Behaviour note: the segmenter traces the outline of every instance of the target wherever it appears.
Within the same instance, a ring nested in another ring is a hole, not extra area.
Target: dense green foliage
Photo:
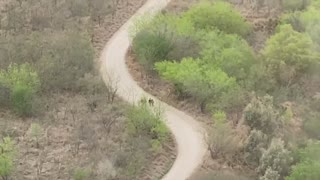
[[[255,64],[254,53],[245,40],[236,35],[230,34],[225,34],[221,32],[212,31],[210,32],[201,32],[198,34],[200,41],[201,49],[202,47],[201,53],[202,59],[208,66],[212,66],[218,68],[220,68],[230,76],[234,77],[238,80],[245,80],[248,76],[248,72],[250,72],[250,67]]]
[[[207,2],[203,2],[195,5],[182,15],[184,19],[185,18],[190,19],[196,29],[212,30],[217,29],[226,33],[231,34],[237,34],[241,36],[247,36],[250,31],[250,26],[241,15],[238,11],[233,8],[229,3],[221,2],[211,3]]]
[[[165,59],[175,60],[179,60],[185,57],[196,57],[198,54],[198,44],[194,37],[190,37],[191,34],[194,33],[194,28],[189,20],[178,17],[171,15],[165,15],[159,14],[152,20],[147,17],[143,17],[142,19],[138,19],[134,25],[131,29],[131,33],[133,37],[132,43],[132,47],[134,52],[138,57],[139,62],[143,65],[149,70],[152,70],[155,62],[161,61]],[[188,49],[188,51],[184,51],[183,49]]]
[[[33,100],[35,93],[39,90],[40,82],[39,78],[37,74],[29,64],[23,64],[21,65],[11,64],[6,71],[0,71],[0,83],[3,87],[8,89],[8,92],[3,94],[3,96],[10,95],[10,104],[14,111],[19,115],[24,116],[31,115],[33,110]],[[5,100],[5,96],[1,98]]]
[[[309,36],[298,32],[294,31],[290,25],[284,25],[279,28],[279,32],[269,39],[267,43],[266,47],[263,51],[263,55],[268,66],[268,73],[272,74],[277,81],[282,85],[289,85],[292,83],[297,82],[297,79],[303,74],[307,72],[314,64],[316,59],[312,50],[312,41]]]
[[[320,46],[320,40],[318,35],[320,32],[320,5],[319,0],[317,5],[316,1],[311,1],[313,2],[311,6],[310,6],[304,11],[295,12],[291,13],[284,14],[282,18],[282,23],[287,23],[291,24],[293,28],[297,31],[302,32],[304,32],[310,36],[313,41],[313,45],[315,49],[319,50]]]
[[[211,101],[218,102],[223,94],[227,94],[231,90],[237,86],[235,79],[230,77],[224,72],[218,68],[203,66],[199,59],[195,60],[191,58],[185,58],[179,63],[166,61],[156,64],[156,68],[162,77],[174,83],[181,88],[198,99],[201,104],[203,109],[206,104]]]
[[[299,163],[293,167],[291,174],[285,179],[288,180],[302,180],[300,179],[309,180],[313,180],[318,179],[320,178],[320,174],[319,170],[320,166],[320,143],[318,142],[312,142],[305,148],[300,150],[299,154],[300,156]]]
[[[168,55],[172,48],[172,45],[170,41],[171,38],[167,37],[163,34],[155,34],[144,31],[140,31],[135,37],[133,41],[133,51],[137,54],[141,64],[143,64],[143,65],[151,70],[153,66],[154,63],[163,59],[166,59]]]

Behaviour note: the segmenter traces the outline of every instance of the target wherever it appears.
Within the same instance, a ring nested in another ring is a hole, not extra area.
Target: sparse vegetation
[[[118,79],[109,74],[107,78],[110,84],[106,87],[96,69],[95,59],[100,53],[100,46],[106,43],[110,36],[142,4],[143,0],[128,1],[110,0],[49,0],[31,1],[9,0],[0,2],[0,117],[1,137],[9,135],[15,142],[16,154],[11,153],[6,149],[7,137],[0,146],[0,179],[6,180],[13,179],[73,179],[77,180],[98,179],[138,179],[142,176],[159,153],[171,154],[161,147],[169,142],[169,132],[159,117],[147,107],[127,107],[116,95],[118,88]],[[139,126],[134,134],[129,131],[129,125],[133,120],[124,116],[132,111],[140,112],[143,118],[143,124],[153,120],[147,132]]]

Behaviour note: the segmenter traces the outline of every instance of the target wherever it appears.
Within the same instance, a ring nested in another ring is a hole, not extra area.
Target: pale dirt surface
[[[204,131],[200,124],[191,117],[180,111],[160,101],[153,96],[143,91],[133,79],[129,72],[125,62],[126,62],[126,53],[130,45],[128,29],[134,18],[147,12],[153,13],[160,10],[166,6],[169,2],[168,0],[150,0],[122,27],[118,31],[109,42],[104,49],[101,58],[102,63],[101,72],[107,84],[110,76],[113,80],[118,79],[118,95],[124,99],[132,103],[135,103],[139,101],[141,97],[152,97],[155,101],[155,106],[163,108],[164,115],[166,120],[166,123],[172,132],[176,140],[178,148],[178,155],[172,167],[169,171],[163,178],[163,180],[184,180],[191,176],[191,175],[202,162],[207,149],[204,140]]]

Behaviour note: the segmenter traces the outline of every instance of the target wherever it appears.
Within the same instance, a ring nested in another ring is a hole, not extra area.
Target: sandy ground
[[[163,179],[166,180],[184,180],[188,178],[202,162],[207,149],[204,140],[204,131],[200,124],[191,117],[180,111],[156,99],[156,98],[142,90],[133,79],[129,72],[125,62],[126,53],[130,45],[128,29],[134,18],[147,12],[153,13],[162,9],[169,3],[169,0],[149,0],[126,24],[115,33],[113,37],[105,47],[102,53],[101,60],[102,61],[101,72],[104,78],[105,82],[111,84],[110,80],[117,83],[118,91],[118,95],[127,101],[135,104],[142,97],[152,97],[155,101],[155,107],[159,107],[163,109],[164,114],[166,118],[166,123],[174,135],[178,148],[178,155],[172,167]]]

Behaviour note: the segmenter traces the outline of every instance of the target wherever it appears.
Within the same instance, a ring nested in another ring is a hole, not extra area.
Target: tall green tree
[[[206,2],[201,3],[197,4],[192,7],[182,15],[184,19],[185,18],[189,19],[194,25],[194,27],[198,29],[209,30],[217,29],[226,33],[231,34],[237,34],[241,36],[247,36],[250,31],[250,24],[246,22],[242,15],[228,3],[224,2],[218,2],[214,3]]]
[[[183,87],[187,93],[189,93],[193,96],[199,101],[200,105],[202,111],[205,111],[206,104],[211,101],[219,101],[219,97],[223,94],[237,87],[236,79],[230,77],[224,72],[220,69],[216,68],[212,68],[201,65],[200,61],[199,59],[185,58],[180,63],[167,61],[156,63],[156,68],[157,70],[163,78]]]
[[[268,70],[281,85],[290,85],[295,82],[315,64],[315,62],[319,60],[319,58],[316,58],[314,53],[312,50],[313,44],[311,39],[308,35],[294,31],[291,25],[283,25],[279,27],[279,32],[277,33],[268,40],[265,48],[262,52],[265,62],[266,67],[267,65]]]
[[[313,142],[308,144],[306,148],[300,150],[299,152],[299,156],[300,160],[298,164],[294,165],[290,174],[286,179],[287,180],[302,180],[300,179],[309,180],[313,180],[320,179],[320,170],[319,172],[320,164],[320,142]]]
[[[208,32],[199,32],[198,35],[200,39],[200,44],[202,49],[200,54],[201,54],[203,60],[210,66],[221,69],[229,75],[229,76],[234,77],[238,80],[243,80],[247,79],[251,68],[255,63],[253,50],[251,49],[245,40],[240,37],[236,35],[231,35],[216,31]]]

